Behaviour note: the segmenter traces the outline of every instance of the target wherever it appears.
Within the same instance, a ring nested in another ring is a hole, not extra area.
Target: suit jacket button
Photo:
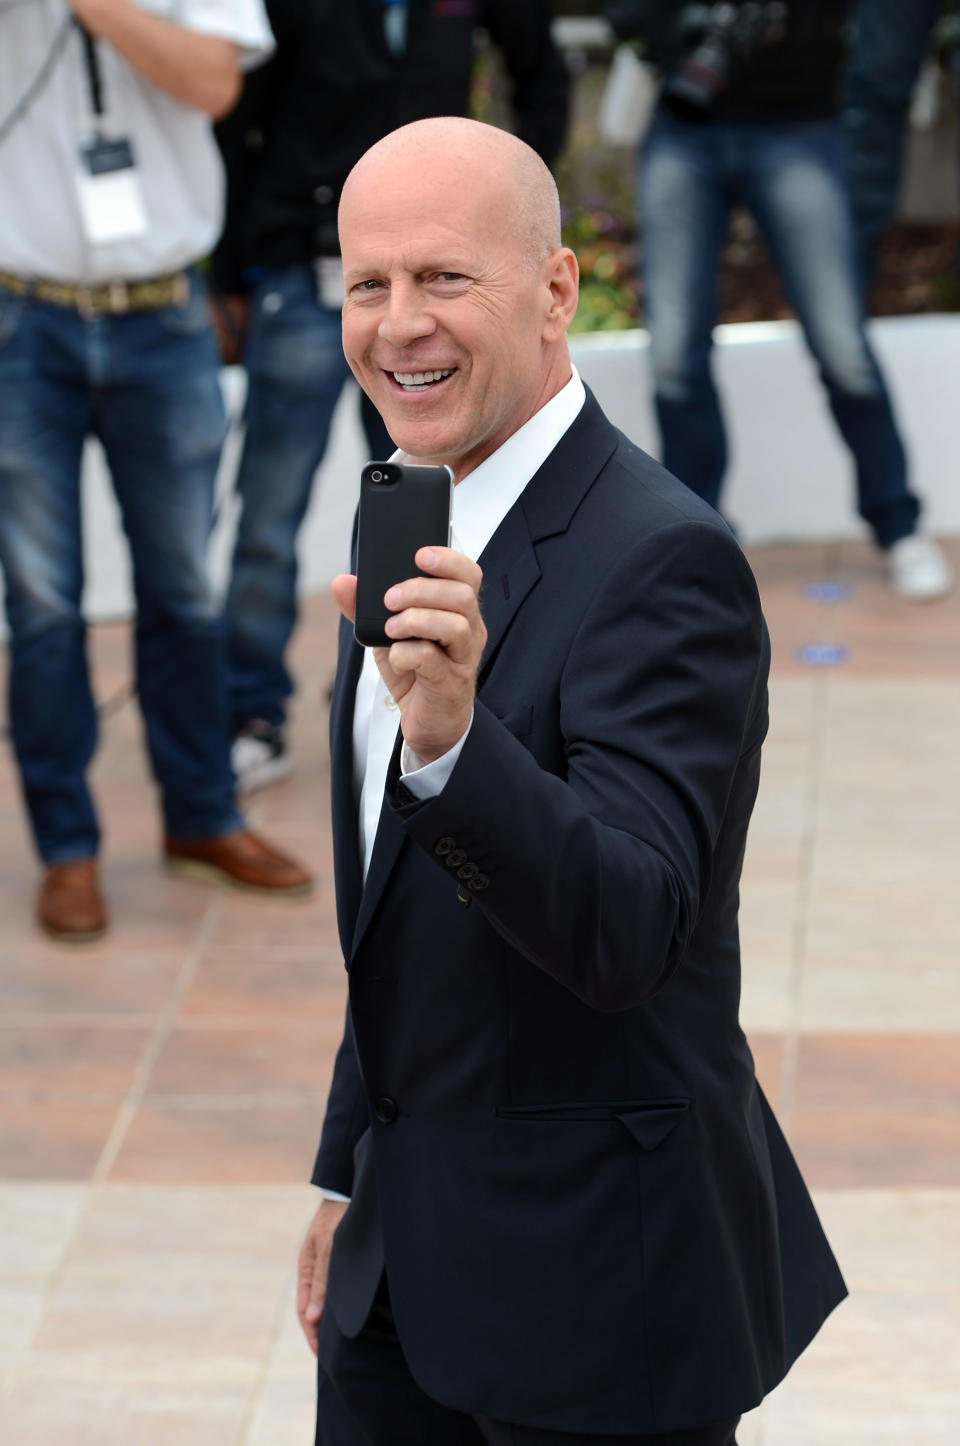
[[[449,869],[457,869],[468,861],[466,852],[462,849],[456,848],[446,856],[446,864]]]
[[[377,1121],[382,1124],[387,1125],[393,1123],[397,1116],[398,1108],[395,1101],[389,1097],[381,1097],[376,1102],[374,1108],[374,1114]]]
[[[462,884],[458,884],[457,889],[457,898],[460,903],[465,906],[469,906],[471,903],[471,898]]]
[[[457,878],[463,881],[467,882],[478,875],[479,869],[477,865],[470,860],[457,869]]]
[[[437,841],[434,847],[434,852],[438,857],[445,858],[455,847],[455,840],[449,836],[444,836]]]
[[[490,882],[489,877],[482,873],[478,873],[470,879],[468,886],[472,891],[477,892],[483,891],[488,887]]]

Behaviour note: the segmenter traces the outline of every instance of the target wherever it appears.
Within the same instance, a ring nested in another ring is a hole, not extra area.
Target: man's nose
[[[418,287],[413,283],[394,283],[390,289],[387,307],[379,328],[379,336],[394,348],[402,348],[421,338],[431,335],[436,330],[436,321],[432,316]]]

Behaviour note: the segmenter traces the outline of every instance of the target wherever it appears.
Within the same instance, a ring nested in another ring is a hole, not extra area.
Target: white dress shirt
[[[0,145],[0,269],[22,276],[85,284],[114,280],[135,280],[175,272],[211,251],[221,229],[224,191],[223,168],[208,116],[147,81],[105,40],[96,45],[103,82],[104,132],[111,138],[128,137],[137,164],[149,226],[146,236],[95,246],[85,239],[76,186],[81,149],[92,137],[91,99],[80,31],[71,26],[64,47],[43,86]],[[0,121],[6,116],[39,72],[70,12],[62,0],[27,0],[12,6],[0,0]],[[224,38],[238,46],[244,69],[269,56],[274,44],[262,0],[133,0],[140,8],[200,34]]]

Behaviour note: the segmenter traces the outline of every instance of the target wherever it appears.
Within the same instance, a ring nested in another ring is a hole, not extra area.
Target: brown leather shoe
[[[61,942],[74,944],[91,942],[101,937],[107,928],[107,913],[99,887],[96,860],[89,859],[47,866],[36,903],[36,920],[47,934]]]
[[[313,877],[296,862],[247,829],[238,829],[219,836],[195,839],[179,839],[167,836],[164,843],[167,868],[174,872],[207,881],[231,883],[236,886],[279,896],[294,896],[309,893],[313,887]]]

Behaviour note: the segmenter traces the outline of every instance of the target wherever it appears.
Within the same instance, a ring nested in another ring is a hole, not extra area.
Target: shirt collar
[[[572,368],[571,380],[492,454],[455,486],[453,495],[452,546],[476,561],[503,519],[578,415],[585,401],[585,389],[576,368]]]

